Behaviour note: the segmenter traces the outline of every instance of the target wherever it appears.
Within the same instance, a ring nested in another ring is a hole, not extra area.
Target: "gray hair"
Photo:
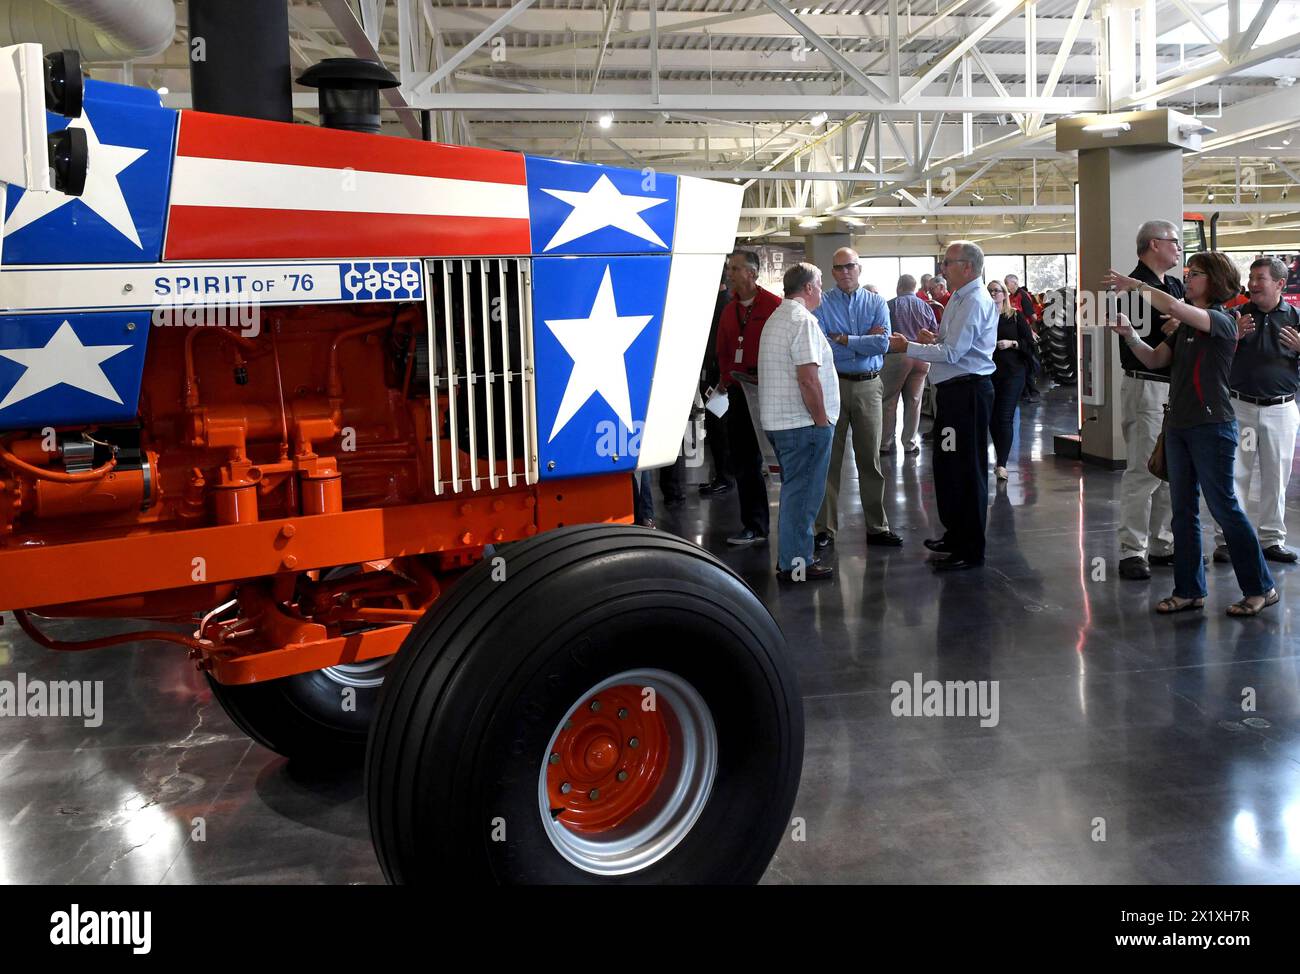
[[[946,290],[947,284],[946,278],[941,275],[935,275],[930,279],[928,287],[932,288],[936,286],[943,286]]]
[[[915,292],[917,285],[916,278],[908,274],[902,274],[897,281],[896,289],[897,293],[902,294]]]
[[[956,240],[949,243],[949,249],[958,248],[961,255],[959,259],[969,261],[975,277],[982,277],[984,265],[984,252],[974,242],[963,240]]]
[[[1288,271],[1284,262],[1280,259],[1276,257],[1262,257],[1253,261],[1250,266],[1251,270],[1262,267],[1268,268],[1270,275],[1275,281],[1284,282],[1288,279]]]
[[[792,297],[805,289],[808,285],[821,276],[820,271],[815,265],[805,262],[800,262],[791,265],[785,272],[783,276],[783,288],[785,297]]]
[[[1177,238],[1181,238],[1181,231],[1176,225],[1169,221],[1163,220],[1151,220],[1143,223],[1139,228],[1136,240],[1137,255],[1141,257],[1149,248],[1152,241],[1171,232]]]

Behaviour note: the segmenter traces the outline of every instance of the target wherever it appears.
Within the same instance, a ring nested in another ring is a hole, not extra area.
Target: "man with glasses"
[[[814,314],[831,345],[838,379],[841,408],[835,428],[824,498],[816,520],[816,546],[823,549],[834,542],[838,527],[839,496],[845,444],[851,428],[868,545],[898,547],[903,540],[891,531],[884,510],[884,482],[880,462],[883,403],[881,373],[891,331],[887,307],[882,297],[860,286],[858,253],[849,248],[842,248],[833,254],[833,272],[837,286],[824,295]]]
[[[1128,580],[1150,579],[1150,565],[1172,567],[1174,558],[1169,486],[1148,471],[1148,462],[1163,423],[1164,408],[1169,398],[1169,368],[1152,369],[1143,364],[1124,342],[1120,342],[1120,360],[1124,375],[1121,383],[1122,433],[1126,446],[1126,467],[1121,480],[1120,564],[1119,575]],[[1186,291],[1180,276],[1167,274],[1181,265],[1181,231],[1175,224],[1162,220],[1143,222],[1137,234],[1136,247],[1139,261],[1131,276],[1182,301]],[[1164,326],[1171,321],[1138,298],[1131,314],[1142,339],[1152,348],[1160,346],[1167,338]],[[1137,322],[1150,322],[1144,333]]]
[[[988,433],[994,395],[991,377],[996,368],[992,357],[997,340],[998,310],[982,281],[984,254],[972,241],[955,241],[949,246],[940,267],[953,287],[937,336],[923,330],[915,343],[896,333],[890,337],[890,352],[931,362],[930,379],[936,386],[936,408],[933,462],[938,513],[945,529],[942,538],[925,540],[926,548],[949,556],[934,564],[937,571],[952,571],[978,567],[984,563],[988,492]]]
[[[1247,509],[1251,483],[1258,464],[1259,503],[1255,523],[1265,559],[1290,565],[1298,562],[1297,554],[1286,546],[1286,491],[1291,474],[1300,419],[1295,400],[1300,391],[1300,312],[1282,299],[1289,272],[1283,261],[1275,257],[1261,257],[1251,263],[1248,285],[1251,300],[1238,320],[1238,342],[1232,363],[1229,383],[1233,409],[1241,431],[1234,464],[1235,493],[1243,509]],[[1215,562],[1231,561],[1223,530],[1216,522]]]

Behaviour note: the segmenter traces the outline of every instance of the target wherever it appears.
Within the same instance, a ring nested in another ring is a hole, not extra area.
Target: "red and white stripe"
[[[405,256],[414,253],[430,256],[527,254],[530,249],[525,163],[520,154],[187,111],[181,113],[171,186],[164,260]]]

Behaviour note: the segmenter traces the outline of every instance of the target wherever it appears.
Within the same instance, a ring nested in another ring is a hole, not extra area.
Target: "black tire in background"
[[[803,723],[801,703],[782,635],[766,609],[742,580],[701,548],[664,533],[616,524],[562,528],[511,547],[503,567],[486,560],[471,571],[415,626],[388,673],[369,743],[366,774],[372,838],[384,874],[391,882],[612,883],[753,883],[761,877],[787,826],[802,769]],[[716,730],[716,769],[702,809],[677,843],[652,862],[619,875],[598,874],[566,859],[548,833],[538,787],[556,731],[595,685],[617,674],[647,670],[668,673],[698,693]]]
[[[359,764],[364,757],[369,729],[377,709],[383,675],[389,660],[378,660],[371,663],[336,667],[250,685],[222,685],[207,675],[214,696],[234,723],[249,737],[268,749],[289,758],[314,765]]]

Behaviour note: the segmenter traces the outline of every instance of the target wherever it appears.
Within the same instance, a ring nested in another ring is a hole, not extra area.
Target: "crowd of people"
[[[953,241],[934,276],[901,276],[889,302],[861,281],[858,253],[845,247],[832,256],[833,287],[824,289],[821,271],[810,263],[793,264],[785,272],[780,296],[758,285],[758,255],[739,249],[727,258],[702,385],[726,398],[727,411],[705,413],[712,477],[698,489],[708,497],[736,490],[740,528],[725,539],[737,547],[766,543],[770,529],[761,434],[770,444],[781,470],[776,569],[781,580],[801,583],[835,576],[817,553],[835,544],[840,530],[840,489],[845,446],[852,439],[867,546],[901,547],[885,511],[882,457],[921,452],[921,404],[927,383],[935,390],[932,447],[935,496],[943,534],[923,541],[938,572],[977,568],[984,563],[990,438],[997,482],[1007,481],[1018,405],[1036,394],[1036,328],[1044,307],[1014,276],[984,283],[984,253],[974,242]],[[1263,257],[1252,264],[1245,303],[1227,311],[1241,284],[1235,264],[1220,252],[1193,255],[1183,288],[1180,229],[1164,221],[1148,221],[1137,232],[1137,266],[1129,276],[1110,271],[1104,286],[1131,293],[1133,315],[1152,326],[1138,330],[1124,313],[1112,315],[1108,325],[1121,336],[1122,426],[1128,461],[1121,483],[1120,577],[1150,579],[1152,565],[1174,568],[1174,592],[1154,607],[1162,614],[1200,609],[1207,594],[1198,505],[1202,495],[1217,525],[1214,559],[1232,563],[1243,596],[1228,609],[1230,615],[1254,615],[1279,599],[1267,561],[1294,563],[1298,556],[1286,547],[1285,496],[1300,420],[1295,400],[1300,382],[1300,319],[1281,296],[1290,270],[1279,260]],[[1258,533],[1243,509],[1252,480],[1260,485]],[[1168,483],[1161,479],[1153,453],[1163,459]]]

